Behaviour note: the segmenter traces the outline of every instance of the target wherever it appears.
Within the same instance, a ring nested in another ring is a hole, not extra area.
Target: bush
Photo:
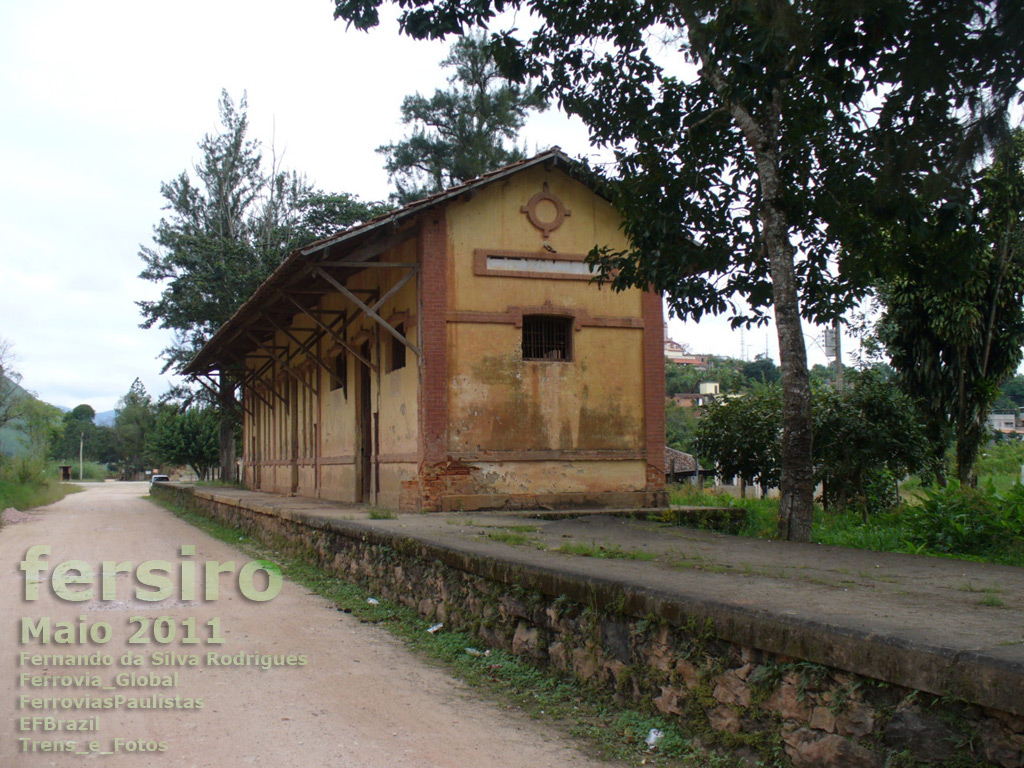
[[[983,558],[994,560],[1016,560],[1024,550],[1024,486],[1018,483],[1005,493],[999,493],[990,485],[983,488],[963,488],[953,483],[946,488],[929,492],[919,506],[909,509],[906,516],[908,542],[919,552]]]
[[[43,459],[23,457],[14,459],[9,470],[6,474],[7,478],[20,485],[40,484],[46,481],[46,463]]]
[[[1021,467],[1024,463],[1024,443],[1016,441],[1005,441],[991,445],[984,449],[975,465],[975,469],[979,477],[984,476],[1005,476],[1017,481],[1021,475]]]
[[[106,465],[91,461],[85,461],[81,467],[82,473],[82,480],[87,481],[102,481],[109,477],[115,477],[117,474],[109,470]],[[50,472],[50,477],[59,479],[60,475],[59,467],[62,465],[68,465],[72,466],[71,477],[73,481],[78,481],[80,468],[77,458],[73,460],[64,459],[50,462],[49,468]]]

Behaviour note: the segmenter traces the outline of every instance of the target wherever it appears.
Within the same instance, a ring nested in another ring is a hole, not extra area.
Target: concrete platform
[[[195,488],[195,497],[361,538],[414,543],[420,553],[466,570],[486,570],[488,576],[562,595],[584,583],[625,596],[630,614],[711,618],[721,639],[943,696],[951,696],[1016,715],[1024,715],[1024,569],[965,561],[744,538],[679,527],[600,509],[550,512],[402,514],[393,519],[372,519],[369,509],[233,489]]]

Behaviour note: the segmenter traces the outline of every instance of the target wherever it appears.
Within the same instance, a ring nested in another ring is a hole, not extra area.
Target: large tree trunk
[[[810,385],[794,267],[794,249],[790,241],[782,212],[766,201],[765,210],[762,215],[773,284],[773,295],[783,389],[783,428],[781,454],[780,500],[778,526],[780,538],[807,542],[811,540],[813,513],[813,458]]]
[[[794,263],[795,253],[785,208],[784,185],[779,163],[783,113],[782,82],[774,88],[762,115],[756,116],[743,104],[717,66],[710,52],[704,29],[695,14],[683,12],[690,39],[704,66],[700,75],[708,79],[739,129],[756,164],[761,206],[758,215],[771,276],[783,389],[783,429],[781,453],[780,499],[778,529],[781,538],[798,541],[810,541],[813,515],[813,474],[811,396]]]
[[[973,468],[979,454],[981,444],[984,438],[985,427],[975,419],[963,414],[963,422],[957,426],[956,445],[956,454],[958,478],[962,487],[975,486],[978,478],[973,474]]]
[[[220,430],[219,434],[220,450],[220,465],[219,478],[222,482],[235,483],[235,465],[236,461],[235,450],[234,409],[235,405],[234,386],[226,374],[220,373],[219,393]]]
[[[758,167],[762,206],[759,217],[770,269],[782,378],[783,422],[778,530],[780,538],[807,542],[811,541],[813,516],[813,454],[810,386],[795,269],[795,249],[791,241],[778,162],[778,151],[768,138],[778,134],[773,130],[765,131],[744,113],[748,123],[745,130]]]

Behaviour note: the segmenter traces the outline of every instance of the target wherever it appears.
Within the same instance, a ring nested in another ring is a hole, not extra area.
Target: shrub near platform
[[[1024,487],[1018,483],[1002,494],[990,486],[979,488],[961,488],[957,484],[928,493],[920,505],[906,510],[908,541],[916,552],[974,557],[993,562],[1015,564],[1024,558]]]

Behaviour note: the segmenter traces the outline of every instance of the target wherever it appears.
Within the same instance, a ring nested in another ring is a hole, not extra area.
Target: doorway
[[[372,454],[373,446],[371,384],[371,368],[363,363],[359,367],[358,396],[357,465],[357,502],[369,503],[371,499]],[[366,360],[370,360],[370,342],[364,342],[360,348],[360,355]]]

